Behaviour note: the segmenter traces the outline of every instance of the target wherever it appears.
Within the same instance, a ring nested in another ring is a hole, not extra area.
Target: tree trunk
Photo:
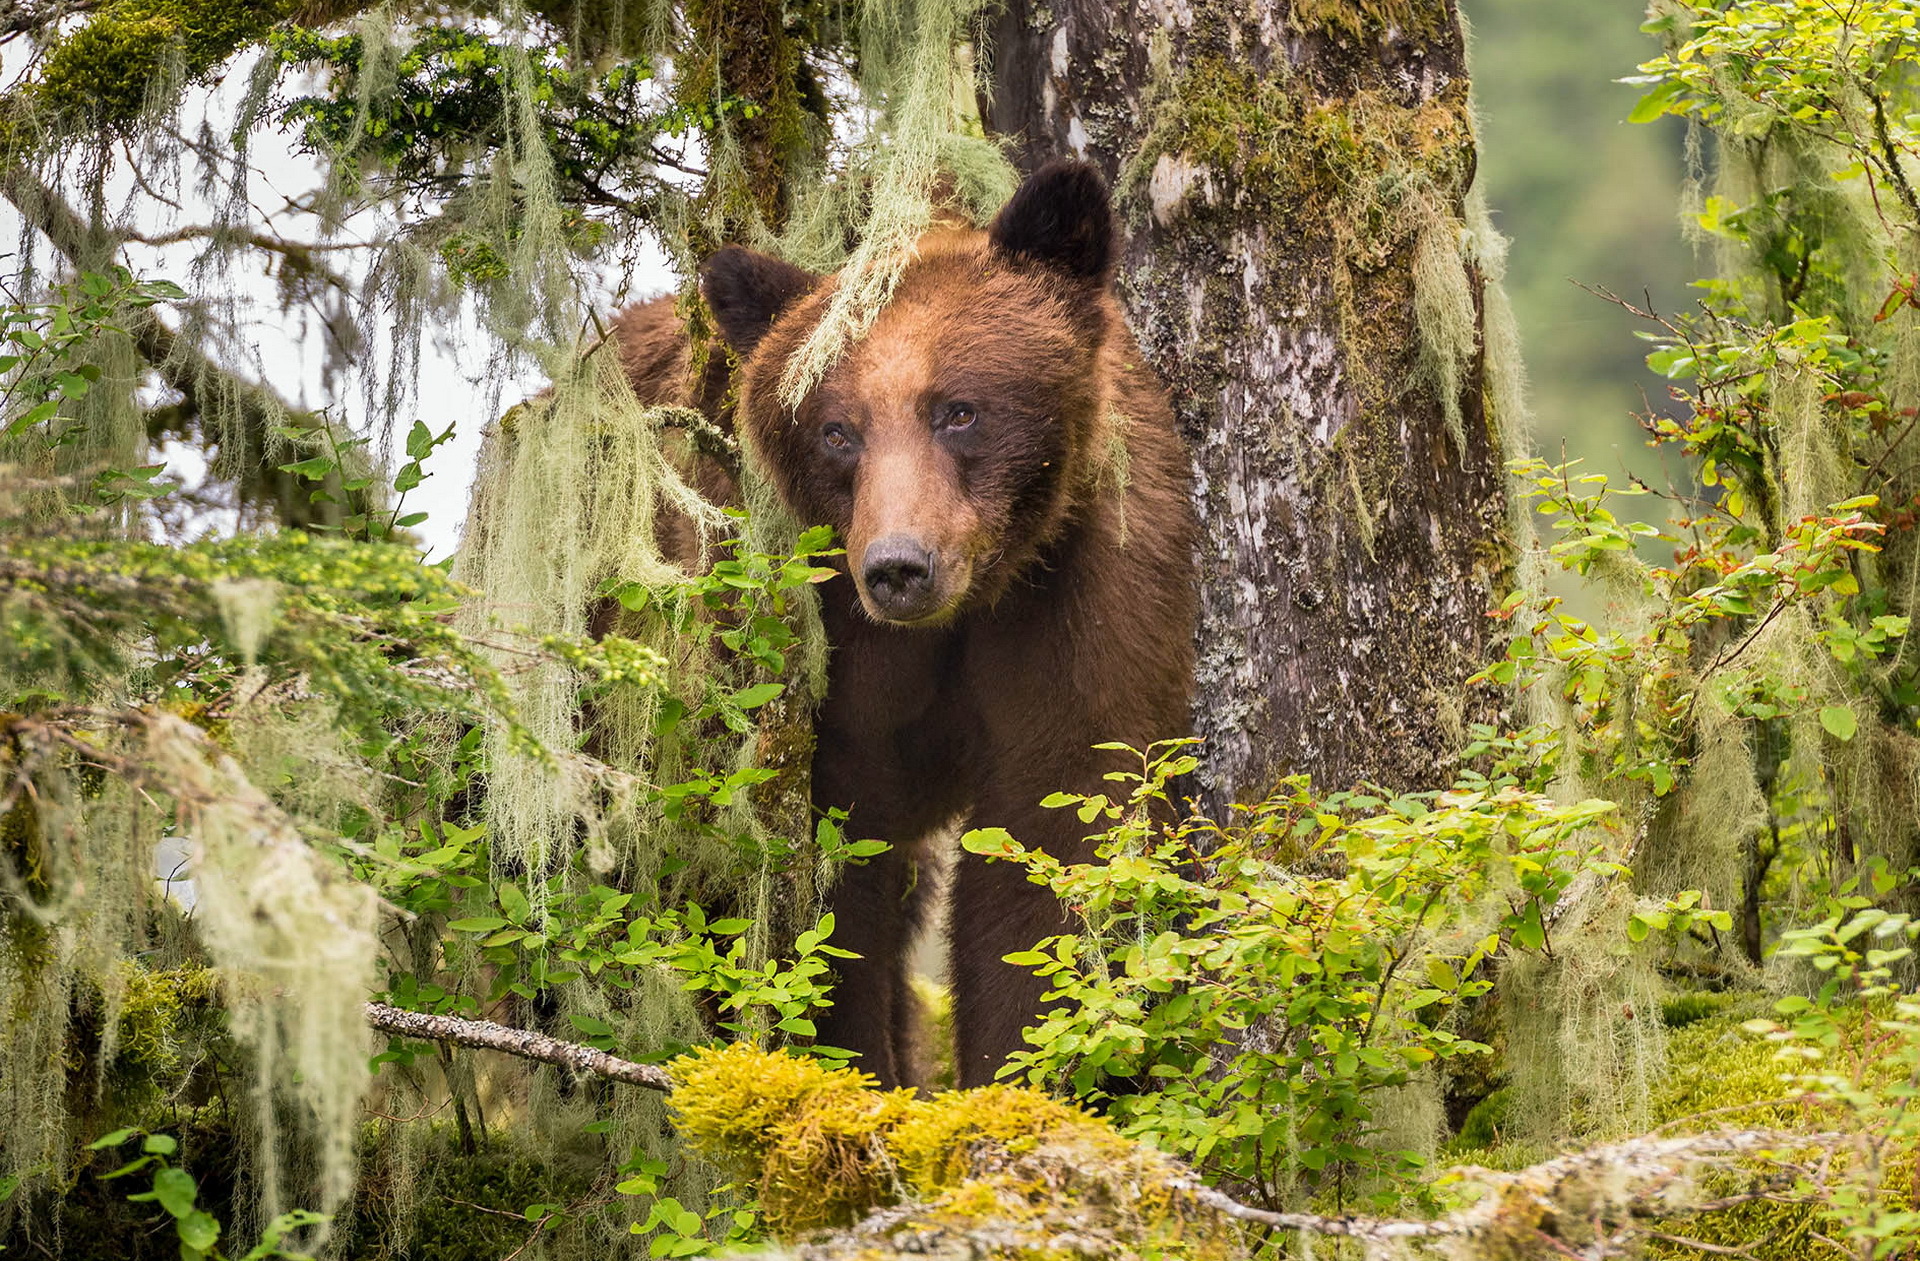
[[[1465,697],[1464,680],[1497,652],[1489,613],[1509,585],[1513,549],[1503,487],[1503,426],[1521,425],[1509,340],[1484,353],[1498,244],[1469,200],[1476,155],[1458,11],[1444,0],[1009,0],[989,32],[992,92],[981,108],[990,130],[1012,138],[1026,168],[1069,153],[1100,163],[1114,184],[1129,236],[1119,289],[1146,358],[1166,378],[1196,461],[1203,593],[1195,715],[1207,749],[1209,805],[1260,797],[1284,774],[1305,771],[1330,788],[1365,778],[1401,788],[1444,784],[1470,721],[1492,718],[1493,697]]]
[[[790,181],[827,134],[826,102],[789,27],[789,6],[780,0],[693,0],[684,6],[689,48],[676,89],[682,105],[716,112],[730,141],[725,155],[710,154],[710,174],[701,198],[705,212],[690,225],[695,255],[703,257],[723,245],[752,238],[754,228],[777,233],[784,225],[791,198]]]

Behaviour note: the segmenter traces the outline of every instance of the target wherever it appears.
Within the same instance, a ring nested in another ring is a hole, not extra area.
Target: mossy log
[[[1208,743],[1211,804],[1259,797],[1284,773],[1306,771],[1332,785],[1367,778],[1398,787],[1443,783],[1468,722],[1492,715],[1491,697],[1461,703],[1464,682],[1495,650],[1488,612],[1509,587],[1513,554],[1502,467],[1521,422],[1517,366],[1497,281],[1499,245],[1473,195],[1476,153],[1460,20],[1452,0],[1200,0],[1183,4],[1010,1],[990,29],[992,96],[981,104],[989,129],[1012,138],[1026,167],[1069,153],[1097,161],[1115,183],[1129,238],[1119,288],[1145,356],[1167,380],[1195,457],[1203,539],[1196,720]]]
[[[1463,1208],[1431,1219],[1392,1219],[1272,1211],[1239,1202],[1204,1184],[1181,1163],[1118,1132],[1104,1119],[1032,1089],[1002,1084],[923,1097],[910,1090],[879,1091],[866,1073],[744,1043],[698,1049],[662,1067],[637,1065],[588,1048],[485,1022],[427,1016],[369,1004],[369,1023],[386,1032],[499,1051],[670,1093],[674,1124],[692,1150],[725,1172],[756,1204],[777,1250],[811,1261],[909,1256],[973,1260],[1072,1257],[1229,1261],[1269,1253],[1276,1232],[1346,1242],[1355,1256],[1487,1261],[1640,1255],[1646,1244],[1689,1246],[1693,1238],[1677,1234],[1690,1217],[1705,1217],[1692,1234],[1732,1238],[1709,1249],[1748,1252],[1743,1211],[1773,1211],[1783,1185],[1807,1179],[1810,1166],[1858,1144],[1858,1133],[1767,1128],[1635,1137],[1508,1171],[1462,1167],[1448,1180],[1474,1190],[1447,1194]],[[1819,1207],[1801,1204],[1793,1221],[1809,1221]],[[1754,1121],[1789,1120],[1763,1108]]]

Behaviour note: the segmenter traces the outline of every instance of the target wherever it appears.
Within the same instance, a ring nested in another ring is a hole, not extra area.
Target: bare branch
[[[0,44],[24,34],[39,35],[70,15],[87,12],[97,7],[99,0],[19,0],[0,0]]]
[[[673,1077],[661,1067],[636,1063],[594,1048],[495,1023],[413,1012],[379,1003],[367,1003],[365,1009],[369,1023],[374,1029],[394,1035],[500,1052],[662,1092],[673,1090]]]
[[[1394,1220],[1269,1211],[1246,1205],[1192,1178],[1175,1179],[1170,1187],[1233,1219],[1313,1234],[1353,1238],[1373,1243],[1446,1237],[1479,1238],[1501,1228],[1499,1216],[1509,1198],[1499,1193],[1509,1187],[1527,1192],[1522,1198],[1542,1203],[1556,1203],[1556,1193],[1573,1183],[1588,1189],[1603,1175],[1621,1187],[1617,1203],[1609,1206],[1617,1234],[1608,1242],[1656,1232],[1634,1220],[1655,1215],[1681,1217],[1697,1209],[1665,1203],[1661,1193],[1691,1164],[1706,1159],[1745,1155],[1768,1150],[1828,1146],[1845,1138],[1841,1134],[1751,1130],[1668,1138],[1635,1138],[1562,1157],[1512,1173],[1480,1169],[1461,1170],[1490,1191],[1474,1206],[1434,1220]]]

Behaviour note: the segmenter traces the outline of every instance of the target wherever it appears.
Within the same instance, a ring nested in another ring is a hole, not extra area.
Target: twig
[[[1712,1254],[1735,1256],[1748,1256],[1753,1244],[1737,1247],[1721,1245],[1656,1231],[1647,1231],[1647,1237],[1688,1247]]]
[[[1169,1180],[1170,1189],[1186,1194],[1198,1203],[1236,1220],[1324,1235],[1349,1237],[1372,1241],[1412,1238],[1427,1238],[1461,1233],[1452,1217],[1431,1221],[1392,1221],[1353,1217],[1330,1217],[1309,1213],[1277,1212],[1246,1205],[1194,1179],[1184,1177]]]
[[[496,1023],[407,1011],[381,1003],[367,1003],[365,1009],[369,1023],[374,1029],[394,1035],[500,1052],[667,1093],[673,1089],[673,1076],[661,1067],[636,1063],[594,1048],[557,1039],[532,1031],[516,1029]]]
[[[1909,213],[1916,221],[1920,221],[1920,202],[1900,163],[1900,156],[1890,137],[1883,98],[1877,93],[1869,93],[1873,108],[1876,137],[1880,147],[1883,161],[1892,183]]]
[[[56,24],[69,15],[87,12],[97,7],[97,0],[52,0],[42,3],[33,3],[29,0],[8,0],[0,5],[0,44],[23,34],[37,34]]]
[[[493,1208],[471,1201],[448,1195],[444,1197],[448,1202],[475,1210],[486,1214],[508,1218],[520,1222],[529,1221],[523,1213]]]
[[[1914,414],[1891,442],[1885,448],[1862,476],[1860,483],[1863,490],[1880,471],[1887,459],[1906,439],[1920,422],[1920,409],[1916,409]]]

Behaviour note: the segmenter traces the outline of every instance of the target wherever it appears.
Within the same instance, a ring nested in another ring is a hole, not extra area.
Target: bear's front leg
[[[854,1066],[873,1075],[884,1089],[911,1084],[914,1007],[908,982],[907,963],[917,925],[919,892],[911,848],[897,847],[859,865],[844,867],[827,900],[836,922],[829,944],[857,953],[858,958],[836,959],[832,1007],[816,1018],[817,1043],[858,1052]]]
[[[885,840],[892,848],[872,858],[843,867],[825,900],[836,921],[830,944],[857,953],[858,958],[836,960],[833,1006],[816,1020],[817,1042],[858,1052],[854,1066],[874,1075],[886,1087],[912,1084],[915,1009],[908,981],[909,958],[927,898],[919,867],[925,837],[958,812],[947,777],[898,757],[899,739],[876,736],[877,723],[862,729],[851,723],[823,721],[813,768],[813,801],[817,811],[839,808],[849,812],[842,831],[851,840]]]
[[[1004,962],[1004,955],[1031,949],[1038,941],[1066,930],[1069,923],[1062,907],[1047,888],[1027,882],[1025,868],[1008,862],[989,862],[973,854],[961,854],[955,874],[951,908],[952,924],[951,985],[953,994],[957,1085],[964,1088],[990,1084],[1010,1054],[1024,1047],[1023,1029],[1037,1020],[1048,982],[1026,969]],[[1032,831],[1007,829],[1022,837]]]
[[[1004,962],[1004,955],[1029,950],[1045,938],[1077,929],[1078,923],[1048,887],[1030,881],[1025,866],[962,852],[954,872],[950,928],[958,1085],[965,1087],[990,1083],[1010,1053],[1024,1048],[1023,1029],[1037,1022],[1050,983],[1028,969]],[[1051,769],[1040,756],[1026,763],[1022,772],[1010,769],[984,795],[968,826],[1003,828],[1027,848],[1041,849],[1066,863],[1083,862],[1091,856],[1087,827],[1072,809],[1044,809],[1037,803],[1054,790],[1099,791],[1102,771],[1113,767],[1095,763],[1095,753],[1069,767],[1059,766],[1056,746]]]

